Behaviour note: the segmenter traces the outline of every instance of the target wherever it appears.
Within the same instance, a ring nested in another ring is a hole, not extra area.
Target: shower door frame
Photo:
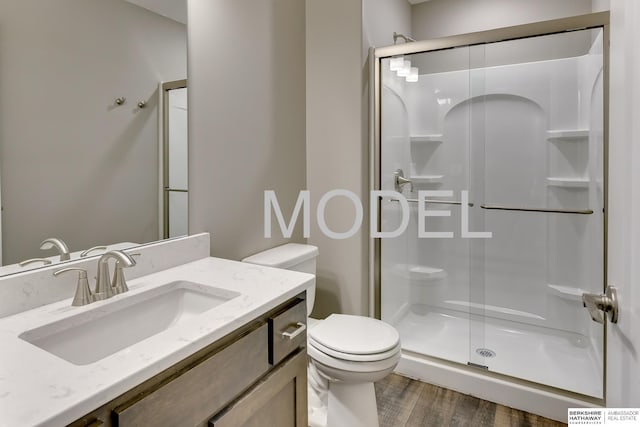
[[[369,113],[370,125],[370,190],[381,190],[381,96],[382,92],[381,63],[383,59],[399,55],[406,55],[459,47],[470,47],[476,45],[577,31],[602,27],[603,33],[603,188],[603,203],[604,207],[603,224],[603,266],[602,291],[604,292],[607,281],[607,221],[608,199],[609,81],[609,61],[610,13],[607,11],[496,29],[383,47],[369,49],[370,83],[370,109]],[[369,297],[369,315],[381,319],[381,238],[371,238],[370,242]],[[586,396],[548,386],[542,385],[555,393],[571,396],[580,396],[583,400]],[[603,324],[603,349],[604,357],[603,376],[606,376],[606,329]],[[598,403],[606,402],[606,378],[603,378],[603,399],[590,398],[586,399]],[[381,230],[382,215],[377,215],[376,230]],[[381,212],[382,200],[377,198],[377,212]],[[493,372],[485,372],[502,378],[507,376]],[[517,379],[525,383],[536,384],[525,380]]]
[[[170,113],[169,102],[169,91],[177,89],[188,89],[188,84],[187,79],[174,80],[176,81],[163,82],[159,84],[159,100],[161,107],[159,110],[160,119],[159,140],[160,145],[159,150],[160,154],[159,165],[161,173],[159,175],[160,182],[159,209],[159,234],[162,239],[170,238],[170,210],[169,195],[173,192],[188,193],[188,189],[175,189],[170,187],[169,165],[170,161],[169,148],[169,117]]]

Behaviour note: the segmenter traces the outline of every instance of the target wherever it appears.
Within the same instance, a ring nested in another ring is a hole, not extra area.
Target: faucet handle
[[[112,286],[114,294],[118,294],[126,292],[129,290],[126,282],[123,270],[124,266],[120,261],[116,261],[115,266],[114,279],[113,277]],[[128,254],[132,259],[142,255],[139,253],[135,253],[133,254]],[[135,260],[134,263],[132,266],[135,265]]]
[[[110,298],[115,295],[110,276],[109,269],[108,260],[112,258],[123,264],[123,266],[129,267],[135,265],[135,261],[126,253],[121,250],[113,250],[105,253],[98,259],[98,270],[96,284],[94,294],[94,298],[97,300],[101,300]]]
[[[31,258],[33,259],[29,259],[19,262],[18,265],[22,267],[32,263],[41,262],[44,264],[42,265],[48,265],[52,263],[52,261],[46,258]]]
[[[72,271],[78,271],[78,280],[75,294],[74,298],[72,302],[72,306],[81,306],[86,305],[94,301],[94,297],[90,290],[88,281],[87,276],[87,272],[85,269],[71,267],[58,270],[53,272],[54,277],[64,273]]]
[[[107,246],[94,246],[82,252],[81,251],[80,257],[82,258],[88,256],[88,254],[94,251],[102,250],[106,250],[107,248]]]

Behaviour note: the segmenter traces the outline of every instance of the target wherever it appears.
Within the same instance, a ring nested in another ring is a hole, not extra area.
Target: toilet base
[[[377,427],[379,426],[375,393],[373,382],[352,384],[337,382],[331,382],[329,386],[327,409],[327,427]]]
[[[328,392],[319,394],[310,385],[308,390],[309,416],[309,427],[379,427],[374,383],[347,383],[331,382]]]

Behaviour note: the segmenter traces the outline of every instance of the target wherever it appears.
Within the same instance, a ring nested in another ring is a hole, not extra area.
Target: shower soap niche
[[[416,135],[410,136],[410,142],[415,144],[432,143],[441,143],[443,140],[443,135],[441,134],[433,134],[429,135]]]
[[[410,265],[408,269],[408,275],[410,279],[415,280],[432,280],[445,278],[448,275],[444,269],[426,266]]]
[[[578,130],[551,130],[547,131],[547,141],[574,141],[579,142],[588,140],[589,133],[589,129],[582,129]]]
[[[428,281],[440,279],[447,277],[447,273],[444,269],[435,267],[416,265],[408,264],[410,265],[401,264],[396,267],[403,277],[410,280],[421,281]]]
[[[582,189],[588,189],[590,181],[588,178],[571,178],[551,177],[547,177],[547,186],[571,188]]]
[[[413,185],[421,185],[428,184],[441,183],[444,177],[444,175],[414,175],[409,177]]]

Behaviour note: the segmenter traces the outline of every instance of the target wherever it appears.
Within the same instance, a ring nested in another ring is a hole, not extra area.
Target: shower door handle
[[[588,310],[590,315],[593,320],[599,323],[604,323],[604,313],[608,313],[611,323],[617,323],[619,311],[618,308],[618,301],[616,288],[612,286],[607,286],[605,294],[596,294],[584,293],[582,296],[583,306]]]
[[[398,169],[394,171],[394,186],[395,190],[399,193],[401,193],[404,185],[409,184],[413,183],[412,182],[411,180],[404,177],[404,173],[402,169]]]

